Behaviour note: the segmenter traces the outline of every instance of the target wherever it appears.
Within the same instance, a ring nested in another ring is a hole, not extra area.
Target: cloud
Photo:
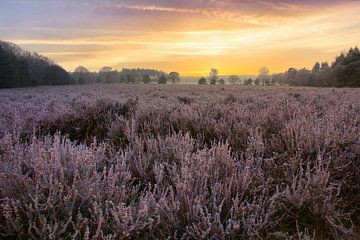
[[[209,12],[219,12],[224,11],[234,13],[254,15],[252,14],[274,16],[274,15],[281,16],[288,16],[291,14],[308,11],[314,8],[325,6],[329,6],[335,3],[339,3],[352,2],[347,0],[340,1],[334,0],[321,1],[311,0],[294,1],[292,0],[200,0],[166,1],[130,0],[124,0],[122,1],[115,1],[99,2],[95,5],[98,7],[131,9],[135,10],[144,11],[171,12],[176,13],[205,14]]]
[[[122,3],[101,3],[103,4],[98,4],[97,7],[106,8],[111,8],[109,9],[118,8],[131,9],[135,10],[148,11],[169,12],[178,13],[183,13],[198,14],[202,12],[201,10],[193,9],[180,8],[151,5],[138,5]]]
[[[169,13],[181,15],[183,14],[188,15],[193,15],[188,18],[196,17],[198,18],[205,17],[210,19],[213,18],[234,22],[240,22],[255,25],[265,26],[272,25],[296,16],[294,13],[302,11],[306,8],[298,4],[282,3],[277,3],[259,0],[253,1],[226,1],[201,1],[202,4],[187,3],[187,5],[183,3],[179,5],[174,1],[170,4],[164,4],[166,5],[152,3],[150,4],[145,1],[132,1],[131,3],[123,2],[110,2],[100,3],[96,5],[96,8],[112,10],[118,9],[123,10],[132,10],[144,12],[156,12],[159,14],[169,14]],[[289,14],[291,11],[292,15]]]
[[[316,60],[330,60],[338,52],[355,44],[360,37],[360,3],[355,1],[275,0],[270,1],[260,0],[187,0],[177,1],[155,0],[150,1],[142,0],[105,1],[95,0],[82,1],[56,0],[52,1],[36,0],[30,2],[15,0],[10,4],[10,0],[3,0],[0,4],[0,20],[12,21],[8,24],[0,28],[0,34],[5,40],[14,41],[27,49],[47,55],[68,69],[73,69],[78,65],[84,65],[93,70],[98,70],[103,64],[119,68],[124,67],[151,67],[166,70],[176,70],[182,72],[207,72],[209,67],[217,66],[227,73],[250,73],[258,68],[257,64],[266,65],[273,71],[282,71],[291,66],[300,67],[312,65]],[[20,19],[15,14],[17,8],[25,9],[25,5],[29,11]],[[1,8],[5,1],[12,6]],[[48,8],[47,14],[40,14]],[[62,14],[54,14],[58,10]],[[50,21],[43,21],[44,17]]]

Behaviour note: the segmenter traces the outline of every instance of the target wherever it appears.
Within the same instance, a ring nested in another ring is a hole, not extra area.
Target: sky
[[[257,74],[259,68],[265,66],[269,68],[271,73],[282,72],[291,67],[300,68],[304,67],[311,68],[316,61],[333,61],[336,55],[345,50],[360,44],[360,1],[341,0],[183,0],[52,0],[0,0],[0,39],[13,42],[25,49],[49,57],[69,71],[73,71],[79,64],[93,71],[97,71],[103,66],[109,66],[116,69],[129,68],[150,68],[168,71],[176,71],[185,76],[198,76],[208,74],[210,68],[217,68],[222,75],[234,74],[245,75]]]

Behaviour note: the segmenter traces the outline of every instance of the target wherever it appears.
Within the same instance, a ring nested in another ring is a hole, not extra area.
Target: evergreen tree
[[[52,65],[47,68],[47,69],[44,76],[44,82],[47,82],[49,86],[50,85],[62,85],[71,84],[72,82],[70,75],[62,68],[60,66],[56,65]]]
[[[1,45],[0,47],[0,88],[10,88],[15,87],[17,86],[16,71],[14,64],[14,58],[12,58],[10,54],[5,51]]]
[[[34,54],[24,51],[14,44],[0,41],[0,88],[4,88],[21,87],[41,85],[56,84],[69,84],[73,83],[68,73],[63,69],[60,66],[52,64],[51,61],[46,58],[35,53]],[[64,79],[59,79],[61,75]]]
[[[198,84],[201,85],[207,85],[207,79],[203,77],[202,77],[198,80]]]

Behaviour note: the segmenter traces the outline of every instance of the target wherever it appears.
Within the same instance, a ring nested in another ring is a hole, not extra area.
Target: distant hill
[[[44,85],[59,85],[72,84],[73,82],[67,71],[49,59],[36,53],[31,53],[22,49],[15,44],[8,42],[0,41],[0,88],[7,88],[22,87]]]

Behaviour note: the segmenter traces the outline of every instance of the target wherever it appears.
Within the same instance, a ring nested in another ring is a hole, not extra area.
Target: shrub
[[[50,122],[46,121],[40,123],[40,134],[49,134],[53,135],[57,132],[68,136],[70,140],[79,142],[80,143],[85,143],[90,144],[95,138],[100,141],[110,140],[114,143],[120,145],[127,142],[124,130],[123,129],[125,124],[118,120],[120,117],[129,118],[134,114],[137,104],[137,100],[133,100],[129,99],[125,104],[121,104],[107,100],[103,101],[99,101],[93,106],[82,106],[77,113],[62,116]],[[120,135],[114,136],[115,133]],[[117,141],[121,141],[121,143],[117,143]]]
[[[236,86],[224,90],[202,86],[183,86],[171,87],[145,84],[136,86],[112,85],[97,85],[71,88],[67,87],[3,90],[0,95],[0,236],[4,239],[233,239],[359,239],[360,143],[360,106],[357,89],[306,89],[272,88],[266,89]]]

